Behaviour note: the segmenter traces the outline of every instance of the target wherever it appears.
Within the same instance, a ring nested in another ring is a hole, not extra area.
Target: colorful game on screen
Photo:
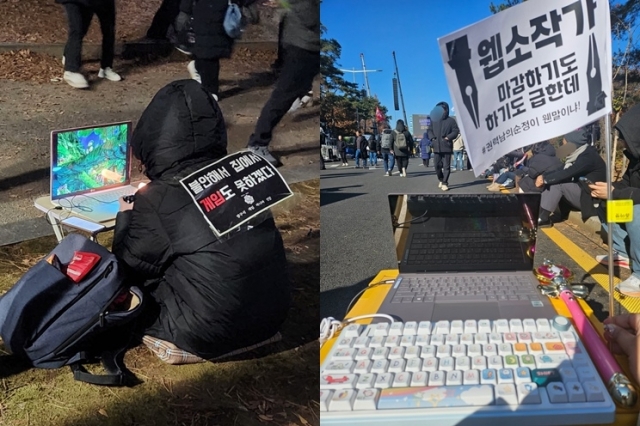
[[[127,148],[128,124],[124,123],[117,125],[84,129],[58,133],[54,138],[54,155],[52,169],[52,196],[58,196],[90,190],[125,182],[127,178]]]

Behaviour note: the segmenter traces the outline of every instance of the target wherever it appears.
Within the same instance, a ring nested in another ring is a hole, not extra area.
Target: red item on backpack
[[[100,256],[94,253],[76,251],[72,260],[67,267],[66,274],[72,280],[77,283],[81,281],[93,268],[98,263],[101,258]]]

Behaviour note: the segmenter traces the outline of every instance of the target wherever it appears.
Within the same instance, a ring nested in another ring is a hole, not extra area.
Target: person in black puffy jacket
[[[562,169],[563,165],[562,161],[556,157],[556,149],[547,141],[534,144],[531,150],[532,155],[528,162],[527,166],[522,169],[522,177],[519,183],[519,188],[524,192],[542,192],[543,188],[535,186],[535,181],[538,176],[544,173],[551,172]],[[515,173],[519,175],[520,170]]]
[[[132,135],[132,152],[141,161],[151,182],[137,191],[134,204],[121,203],[121,211],[117,216],[112,252],[128,267],[132,282],[143,284],[151,300],[145,315],[144,334],[172,343],[179,348],[208,361],[237,350],[262,343],[277,335],[290,307],[290,292],[285,252],[282,238],[269,212],[219,239],[215,236],[190,195],[180,184],[180,179],[227,155],[227,133],[221,110],[210,93],[194,80],[182,80],[170,83],[159,91],[143,113]]]

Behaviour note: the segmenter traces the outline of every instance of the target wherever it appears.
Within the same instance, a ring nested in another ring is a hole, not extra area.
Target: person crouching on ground
[[[640,217],[640,103],[626,112],[614,127],[618,131],[619,137],[618,143],[624,148],[623,154],[628,158],[629,163],[621,181],[612,183],[611,197],[615,200],[631,199],[633,203],[633,221],[625,223],[612,223],[612,236],[614,255],[614,265],[632,270],[631,276],[617,285],[616,290],[629,297],[640,297],[640,221],[637,217]],[[607,200],[607,185],[604,181],[595,181],[593,185],[589,185],[592,197]],[[608,227],[606,216],[605,203],[601,202],[598,213],[602,226],[601,234],[605,243],[608,241],[607,235]],[[609,256],[597,256],[595,260],[608,266]]]
[[[215,236],[188,192],[182,186],[178,180],[227,155],[227,132],[221,110],[209,91],[192,79],[169,83],[157,93],[140,118],[132,137],[132,152],[142,163],[150,183],[138,190],[133,204],[122,203],[117,217],[112,251],[130,270],[132,281],[142,282],[151,299],[143,327],[144,343],[167,363],[186,363],[212,360],[273,341],[279,337],[278,330],[285,320],[290,304],[290,292],[285,252],[281,236],[269,212],[221,238]]]
[[[115,47],[115,21],[116,17],[115,0],[55,0],[64,6],[68,23],[68,38],[64,50],[62,61],[64,68],[63,80],[71,86],[80,89],[89,88],[89,83],[81,71],[82,42],[88,31],[94,14],[98,17],[102,34],[102,44],[101,63],[98,77],[107,79],[111,81],[120,81],[122,77],[112,70]]]

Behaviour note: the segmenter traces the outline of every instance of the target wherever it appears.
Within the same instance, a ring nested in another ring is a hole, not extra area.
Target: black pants
[[[401,174],[402,173],[404,169],[405,173],[408,167],[409,161],[409,157],[407,156],[400,156],[396,155],[396,163],[397,167]]]
[[[168,30],[171,25],[173,25],[179,13],[180,0],[163,0],[153,19],[152,23],[147,32],[147,38],[161,40],[166,39]]]
[[[91,8],[75,3],[68,3],[64,4],[65,9],[68,21],[68,39],[64,49],[65,65],[65,71],[75,72],[79,72],[81,67],[81,56],[83,39],[87,32],[91,23],[92,18],[95,13],[99,20],[102,34],[102,45],[101,68],[105,68],[112,67],[114,58],[115,40],[115,23],[116,13],[114,0],[102,2],[99,7]]]
[[[348,162],[347,159],[347,155],[345,151],[341,151],[343,152],[340,152],[340,156],[342,161],[342,163],[346,163]]]
[[[424,166],[429,166],[429,158],[423,158],[422,161]]]
[[[219,80],[220,64],[218,58],[209,58],[207,59],[195,58],[195,65],[196,69],[200,75],[202,86],[209,92],[218,96],[219,90]]]
[[[448,185],[448,180],[450,173],[451,153],[442,153],[434,152],[434,164],[436,171],[437,176],[439,181],[443,183]]]
[[[250,138],[249,145],[268,146],[272,138],[272,131],[288,111],[296,98],[304,96],[311,86],[314,78],[319,71],[320,57],[318,52],[309,51],[290,45],[285,45],[284,62],[281,72],[271,95],[262,110],[254,131]]]

